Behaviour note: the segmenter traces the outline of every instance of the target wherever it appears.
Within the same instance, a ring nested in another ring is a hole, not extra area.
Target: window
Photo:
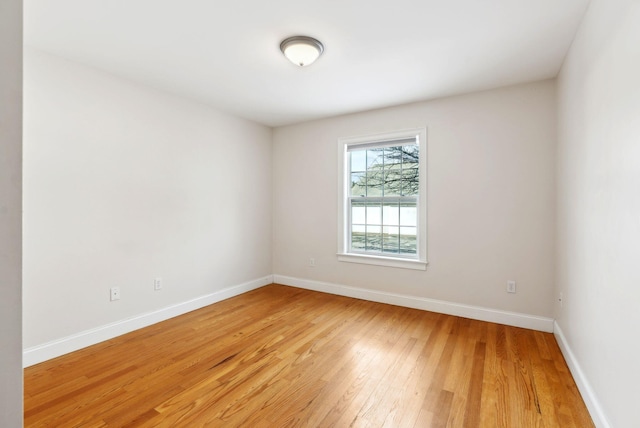
[[[341,172],[340,199],[340,222],[338,259],[343,261],[418,269],[426,269],[426,129],[422,128],[379,135],[341,139],[339,144]]]

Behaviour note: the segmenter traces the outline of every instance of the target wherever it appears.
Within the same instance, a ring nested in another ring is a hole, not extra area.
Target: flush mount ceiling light
[[[306,36],[294,36],[281,41],[280,48],[284,55],[294,64],[302,67],[312,64],[323,52],[324,48],[323,44],[319,41],[313,38]]]

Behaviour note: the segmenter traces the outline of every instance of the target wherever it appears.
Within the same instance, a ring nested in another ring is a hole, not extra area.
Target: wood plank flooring
[[[271,285],[26,369],[25,374],[25,426],[30,427],[493,427],[592,427],[592,422],[553,336],[545,333],[275,285]]]

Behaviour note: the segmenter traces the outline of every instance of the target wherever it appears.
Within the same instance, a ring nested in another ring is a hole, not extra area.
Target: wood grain
[[[348,427],[589,427],[594,426],[552,334],[308,291],[274,284],[29,368],[25,370],[25,427]]]

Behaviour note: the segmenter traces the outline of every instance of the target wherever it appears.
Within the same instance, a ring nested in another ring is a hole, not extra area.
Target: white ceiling
[[[589,0],[234,0],[25,0],[25,44],[151,86],[206,103],[217,108],[271,126],[278,126],[307,120],[554,77],[558,72]],[[279,43],[286,37],[299,34],[315,37],[325,44],[325,53],[315,64],[301,69],[287,61],[279,50]]]

